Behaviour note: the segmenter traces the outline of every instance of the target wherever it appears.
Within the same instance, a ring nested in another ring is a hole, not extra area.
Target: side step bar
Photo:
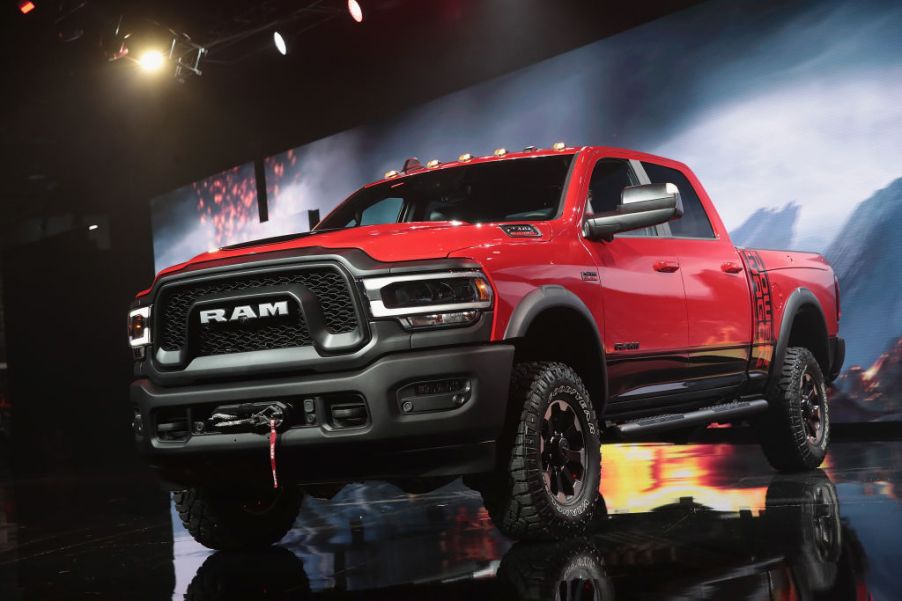
[[[766,410],[768,406],[767,400],[759,398],[738,400],[723,404],[715,405],[684,413],[666,414],[643,418],[617,425],[613,429],[615,433],[626,436],[656,432],[676,428],[726,420],[741,417]]]

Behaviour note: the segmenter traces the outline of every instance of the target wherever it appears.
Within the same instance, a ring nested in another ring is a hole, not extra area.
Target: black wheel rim
[[[242,511],[250,515],[264,515],[273,509],[278,502],[281,494],[281,490],[274,490],[272,491],[267,491],[258,495],[249,495],[241,500],[239,504]]]
[[[830,502],[829,495],[823,488],[818,488],[815,493],[813,506],[814,512],[814,537],[818,552],[821,557],[828,557],[832,548],[834,547],[836,535],[834,526],[835,506]]]
[[[550,402],[543,417],[540,442],[540,452],[544,482],[547,493],[560,505],[571,505],[579,499],[583,489],[586,470],[587,454],[583,429],[576,412],[567,400],[557,399]]]
[[[824,424],[824,404],[825,400],[821,389],[811,372],[807,370],[803,373],[800,388],[800,393],[802,418],[808,441],[813,444],[820,440]]]

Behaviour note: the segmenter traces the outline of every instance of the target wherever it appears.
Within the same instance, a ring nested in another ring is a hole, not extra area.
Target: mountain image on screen
[[[825,252],[825,256],[833,265],[840,282],[842,311],[841,328],[848,341],[846,365],[870,366],[883,353],[888,351],[902,335],[902,274],[897,260],[902,252],[902,177],[875,193],[857,207]]]
[[[795,236],[800,206],[792,201],[781,208],[760,208],[729,234],[736,246],[822,252],[833,266],[840,282],[842,311],[841,330],[847,342],[846,370],[835,383],[835,390],[832,400],[837,421],[902,419],[902,273],[895,261],[902,252],[902,177],[858,204],[832,240],[808,242]]]
[[[780,209],[770,208],[761,208],[755,211],[742,225],[730,232],[730,237],[736,246],[748,248],[781,249],[797,249],[793,244],[795,236],[795,227],[801,207],[796,202],[790,202]],[[812,249],[801,248],[797,250],[810,250]]]

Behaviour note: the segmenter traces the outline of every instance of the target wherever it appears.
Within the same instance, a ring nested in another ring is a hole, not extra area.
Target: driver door
[[[604,318],[603,333],[610,394],[607,414],[630,413],[648,405],[651,398],[675,394],[682,390],[687,359],[688,331],[686,300],[675,241],[659,236],[659,228],[652,227],[616,234],[610,242],[585,239],[599,271]],[[623,187],[649,183],[639,163],[625,159],[599,156],[593,166],[586,193],[586,218],[592,215],[614,210],[620,205]]]

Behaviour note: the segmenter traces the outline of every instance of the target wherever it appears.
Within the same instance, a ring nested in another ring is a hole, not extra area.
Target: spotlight
[[[34,10],[36,6],[32,1],[28,0],[21,0],[18,4],[18,8],[22,14],[27,14]]]
[[[283,56],[287,54],[287,48],[286,43],[282,35],[276,30],[273,34],[273,40],[277,50]]]
[[[159,50],[146,50],[137,61],[139,65],[145,72],[155,72],[161,69],[165,61],[164,55]]]
[[[363,11],[360,5],[357,0],[348,0],[348,9],[351,16],[357,23],[361,23],[364,18]]]

